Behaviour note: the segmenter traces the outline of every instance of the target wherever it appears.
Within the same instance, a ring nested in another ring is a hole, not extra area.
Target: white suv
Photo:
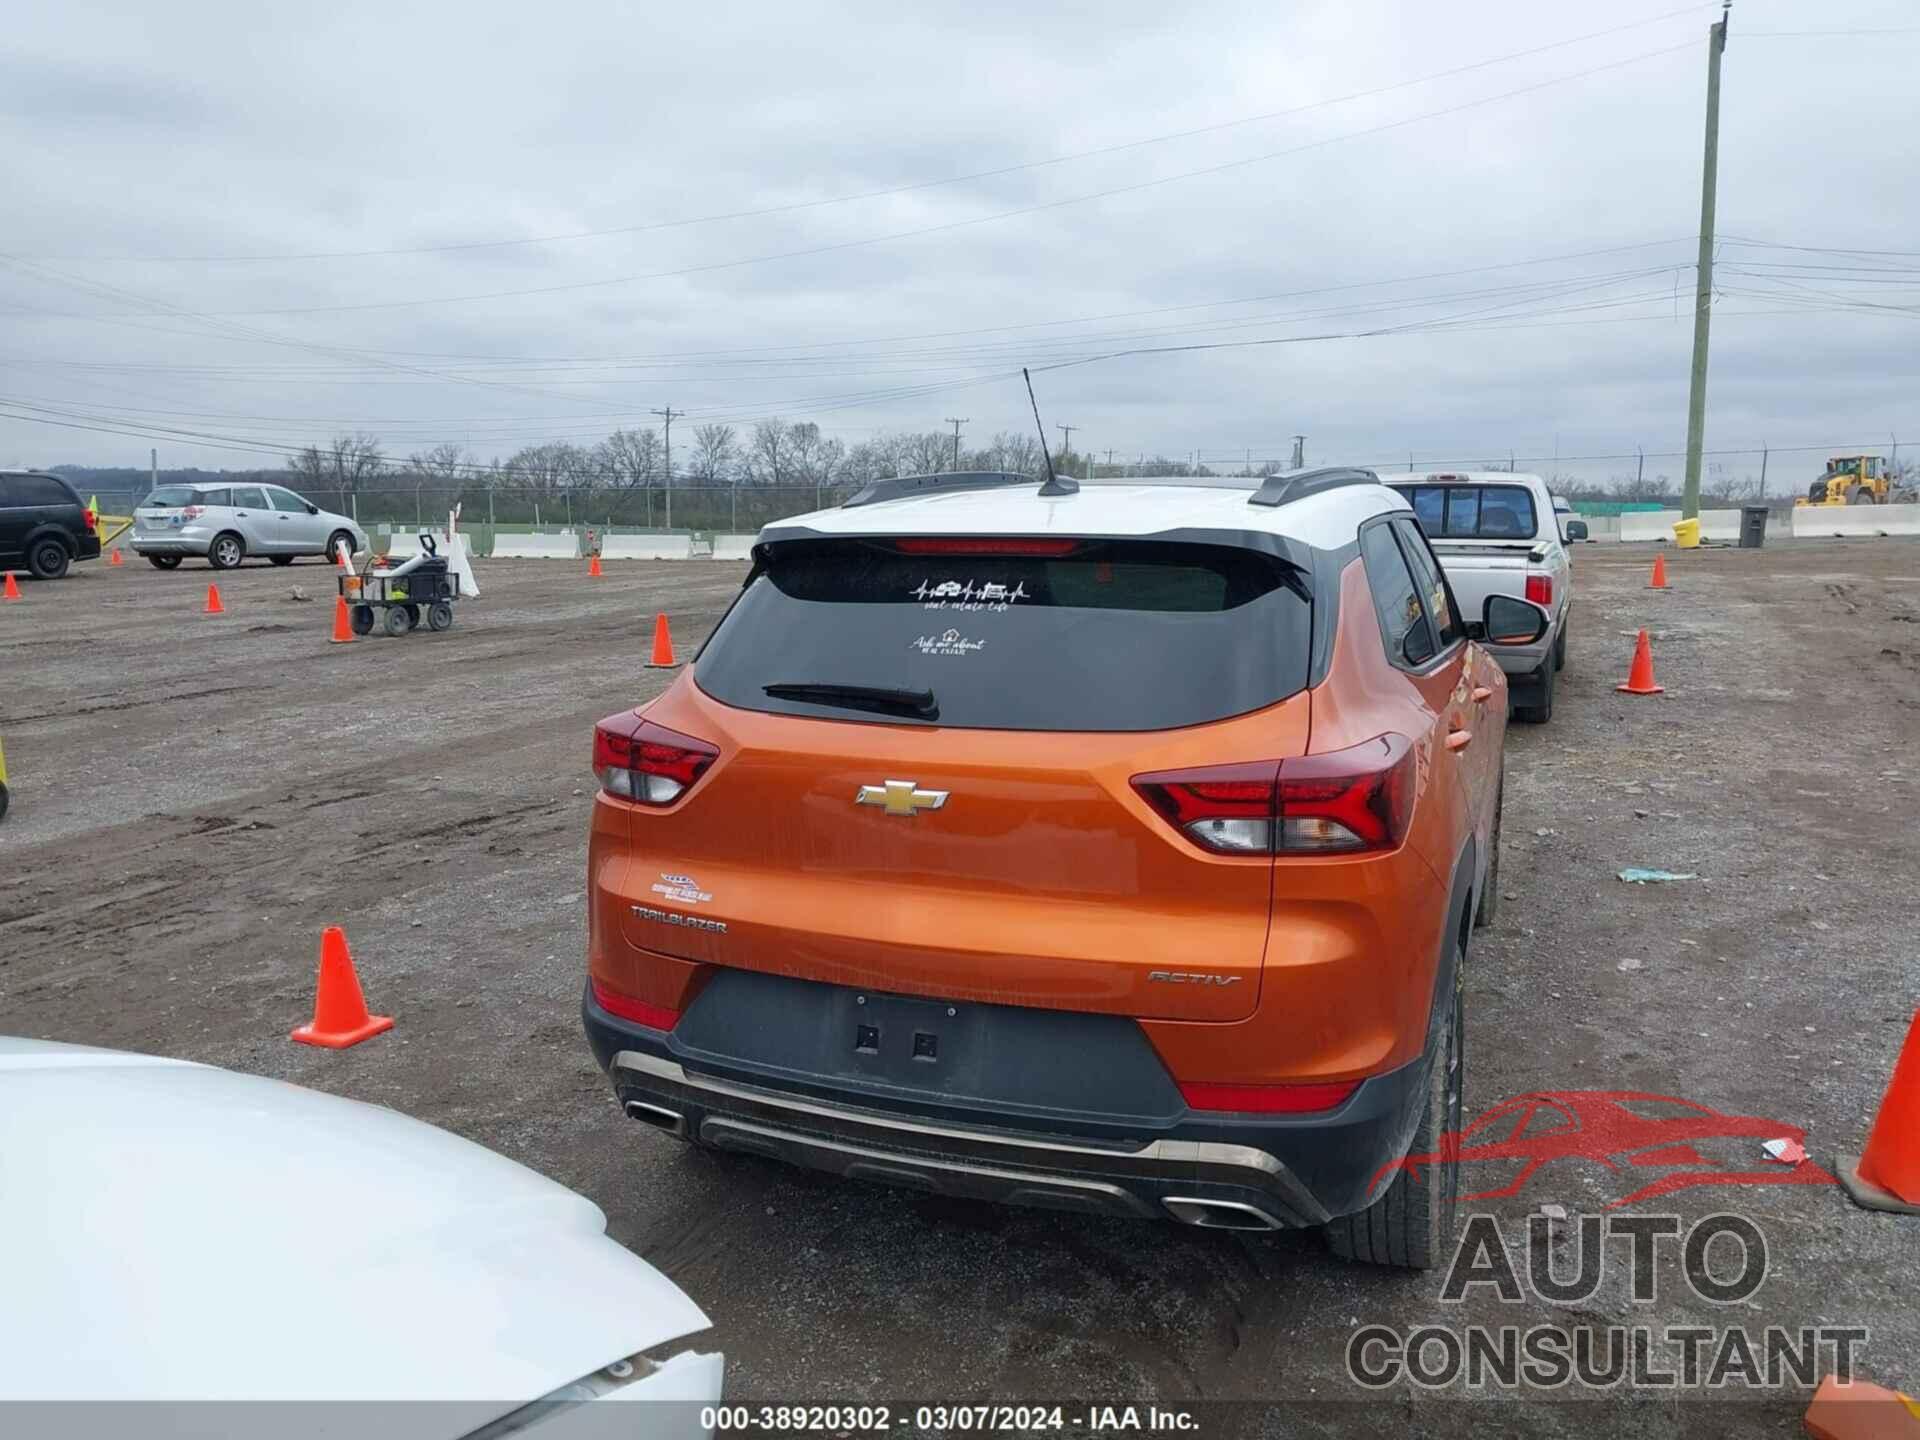
[[[248,556],[262,556],[281,566],[303,555],[333,558],[343,542],[353,553],[367,549],[367,535],[352,518],[322,510],[294,492],[270,483],[211,483],[169,484],[156,489],[137,507],[130,547],[160,569],[175,569],[187,555],[205,557],[215,569],[234,569]]]

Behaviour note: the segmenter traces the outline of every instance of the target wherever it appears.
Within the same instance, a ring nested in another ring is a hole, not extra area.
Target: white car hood
[[[632,1354],[709,1327],[707,1317],[666,1277],[607,1236],[601,1209],[577,1194],[477,1145],[387,1109],[211,1067],[94,1049],[0,1038],[0,1399],[440,1400],[470,1402],[447,1411],[501,1413]],[[416,1412],[420,1431],[442,1428]]]

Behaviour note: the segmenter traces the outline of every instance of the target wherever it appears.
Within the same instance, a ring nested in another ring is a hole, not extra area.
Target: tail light
[[[204,512],[204,508],[197,505],[189,505],[182,510],[182,518],[189,521],[199,518]]]
[[[605,793],[650,806],[669,806],[699,779],[719,757],[719,750],[710,743],[679,733],[642,718],[635,712],[625,712],[599,722],[594,731],[593,768]]]
[[[1230,855],[1344,853],[1390,850],[1404,840],[1413,803],[1414,750],[1406,736],[1389,734],[1337,752],[1272,761],[1143,774],[1130,781],[1142,798],[1192,842],[1211,852]]]
[[[1331,1110],[1344,1103],[1358,1088],[1359,1081],[1342,1082],[1254,1085],[1181,1082],[1178,1087],[1187,1106],[1196,1110],[1274,1114],[1305,1113]]]
[[[1528,601],[1544,607],[1552,606],[1553,584],[1551,576],[1543,575],[1528,575],[1525,581],[1524,598]]]
[[[682,1013],[678,1010],[651,1004],[608,987],[597,978],[591,978],[590,985],[595,1003],[611,1014],[656,1030],[671,1031],[676,1025]]]
[[[83,510],[85,528],[89,530],[97,530],[98,520],[96,512],[89,507]]]

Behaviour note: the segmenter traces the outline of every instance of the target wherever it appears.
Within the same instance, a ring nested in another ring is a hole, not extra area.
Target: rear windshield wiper
[[[762,687],[763,693],[772,698],[849,709],[910,716],[931,721],[938,719],[939,709],[932,691],[824,682],[770,683]]]

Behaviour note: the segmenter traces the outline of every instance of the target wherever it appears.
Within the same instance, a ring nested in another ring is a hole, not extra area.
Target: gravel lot
[[[716,621],[744,573],[730,563],[614,564],[595,582],[575,563],[482,561],[483,600],[461,603],[453,631],[330,646],[331,572],[251,566],[220,578],[228,614],[202,615],[208,571],[89,565],[0,609],[0,727],[15,794],[0,834],[0,1030],[206,1060],[387,1104],[502,1150],[596,1199],[619,1237],[667,1271],[713,1315],[737,1398],[1277,1402],[1292,1409],[1215,1409],[1217,1428],[1278,1434],[1796,1434],[1806,1388],[1714,1393],[1363,1391],[1346,1375],[1347,1340],[1360,1324],[1867,1325],[1864,1369],[1881,1382],[1920,1392],[1920,1221],[1865,1214],[1828,1183],[1694,1187],[1633,1207],[1694,1218],[1733,1210],[1761,1226],[1772,1266],[1761,1290],[1730,1310],[1693,1297],[1666,1253],[1656,1302],[1636,1305],[1620,1263],[1583,1304],[1440,1302],[1441,1277],[1378,1273],[1334,1262],[1312,1236],[1255,1237],[983,1208],[814,1179],[761,1161],[694,1154],[620,1117],[578,1022],[590,724],[667,683],[643,665],[656,609],[689,651]],[[1571,654],[1551,726],[1510,730],[1500,923],[1477,935],[1468,978],[1468,1111],[1540,1090],[1648,1091],[1802,1129],[1819,1164],[1860,1145],[1917,998],[1915,881],[1920,871],[1920,546],[1861,540],[1670,556],[1671,592],[1645,589],[1649,550],[1599,545],[1578,552]],[[286,1031],[307,1017],[320,927],[344,924],[372,1002],[399,1020],[394,1033],[340,1054],[291,1045]],[[1587,1215],[1685,1163],[1623,1169],[1572,1157],[1547,1164],[1513,1195],[1468,1205],[1518,1225],[1544,1203]],[[1640,624],[1650,627],[1663,698],[1616,695]],[[1777,1175],[1750,1136],[1700,1146],[1719,1165]],[[1695,881],[1639,887],[1614,878],[1628,864],[1698,873]],[[1468,1169],[1465,1188],[1498,1188],[1515,1170]]]

